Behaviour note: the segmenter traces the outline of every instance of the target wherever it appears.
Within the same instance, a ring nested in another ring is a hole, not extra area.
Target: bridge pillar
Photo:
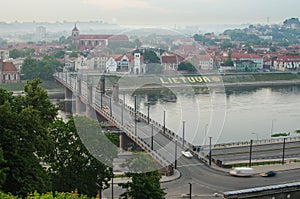
[[[118,83],[114,83],[113,88],[113,98],[114,102],[119,102],[119,84]]]
[[[120,149],[124,149],[124,135],[125,134],[121,133],[119,135],[119,147]]]
[[[81,79],[77,77],[77,80],[75,94],[75,103],[76,103],[75,107],[76,111],[75,109],[76,114],[81,114],[81,105],[82,107],[81,103],[83,102],[80,101],[81,89]]]
[[[92,113],[93,109],[92,107],[93,101],[92,103],[93,97],[93,89],[92,85],[88,84],[87,89],[88,89],[87,92],[88,103],[86,105],[86,116],[88,117],[92,117]]]
[[[104,95],[105,93],[105,77],[103,74],[100,79],[100,92],[101,90]]]
[[[72,99],[72,92],[73,91],[69,90],[66,86],[64,92],[65,99]]]

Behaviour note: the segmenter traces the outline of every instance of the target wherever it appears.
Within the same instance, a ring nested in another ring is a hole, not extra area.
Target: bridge
[[[154,120],[150,117],[138,111],[136,101],[133,108],[127,104],[125,97],[123,99],[119,99],[119,90],[118,85],[114,85],[112,90],[108,92],[105,88],[105,80],[104,76],[100,76],[96,81],[89,79],[87,75],[83,75],[81,76],[75,73],[55,73],[54,78],[65,87],[65,98],[68,99],[75,98],[75,106],[71,107],[76,114],[84,114],[88,117],[93,117],[93,113],[103,118],[108,121],[122,132],[142,149],[155,159],[165,170],[165,174],[171,174],[177,166],[177,159],[183,150],[189,149],[193,149],[193,146],[181,137],[166,127],[165,122],[165,114],[163,124],[162,124]],[[124,148],[124,134],[120,134],[120,148]]]

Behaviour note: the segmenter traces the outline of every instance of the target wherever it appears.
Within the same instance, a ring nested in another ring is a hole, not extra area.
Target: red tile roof
[[[17,68],[15,66],[12,62],[3,62],[3,65],[2,72],[18,72]]]
[[[236,53],[232,53],[231,56],[231,58],[236,59],[257,59],[262,58],[261,56],[254,54],[250,54]]]

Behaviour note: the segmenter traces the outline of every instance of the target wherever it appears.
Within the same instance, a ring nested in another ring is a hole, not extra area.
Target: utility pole
[[[150,109],[150,102],[147,102],[148,108],[147,106],[148,110],[148,115],[147,116],[148,124],[149,126],[150,118],[150,113],[149,115]]]
[[[192,183],[189,183],[190,187],[189,185],[189,198],[192,199]]]
[[[137,135],[137,97],[138,96],[134,95],[134,112],[135,118],[134,116],[135,124],[135,135]]]
[[[250,148],[249,161],[249,167],[253,166],[252,165],[251,163],[252,155],[252,149],[253,141],[251,138],[250,143]]]
[[[102,110],[103,106],[103,91],[101,89],[100,94],[100,107]]]
[[[283,141],[283,145],[282,158],[282,164],[284,164],[285,153],[285,149],[286,139],[285,137]]]
[[[163,111],[163,132],[165,135],[165,115],[166,111]]]
[[[212,137],[209,137],[209,166],[211,166],[212,158],[212,150],[211,147],[212,149],[211,145],[211,141]]]
[[[182,142],[182,148],[184,149],[185,135],[185,121],[181,122],[183,123],[183,129]]]
[[[154,134],[153,136],[153,129],[154,131],[153,127],[154,129],[153,124],[152,122],[151,127],[151,150],[153,150],[153,143],[154,145],[153,141],[154,137],[153,139]]]
[[[114,187],[114,180],[113,182],[114,176],[113,172],[112,175],[111,183],[112,181],[111,188],[111,192],[112,190],[111,194],[111,198],[114,199],[114,190],[113,185]]]
[[[177,169],[177,139],[175,139],[175,155],[174,168]]]
[[[110,116],[112,116],[112,95],[110,98]]]

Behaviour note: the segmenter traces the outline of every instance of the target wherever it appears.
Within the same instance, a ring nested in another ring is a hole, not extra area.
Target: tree
[[[131,171],[130,173],[126,173],[126,176],[131,178],[132,182],[122,183],[118,184],[127,191],[120,195],[120,198],[126,199],[130,198],[135,199],[141,199],[139,198],[148,199],[160,199],[164,198],[165,194],[164,190],[160,186],[160,182],[161,176],[158,171],[158,166],[156,162],[148,155],[144,153],[135,153],[134,158],[129,160],[124,166],[128,167]]]
[[[3,165],[7,162],[4,158],[3,151],[1,147],[0,148],[0,188],[2,188],[2,186],[4,183],[6,179],[6,173],[8,170],[8,168]]]
[[[147,63],[160,63],[160,59],[156,54],[154,51],[150,50],[145,50],[142,54],[144,57],[144,62]]]
[[[61,120],[57,120],[51,125],[50,130],[52,138],[56,140],[54,150],[55,152],[49,161],[52,162],[51,167],[52,172],[53,188],[54,190],[66,192],[77,189],[82,193],[91,196],[96,195],[98,189],[104,189],[108,187],[108,182],[112,175],[112,169],[103,163],[112,164],[113,158],[117,156],[117,151],[116,147],[111,147],[107,146],[108,140],[102,132],[98,122],[81,116],[77,116],[65,123]]]
[[[189,72],[195,72],[196,70],[196,69],[193,65],[192,63],[188,62],[181,62],[178,66],[178,67],[179,72],[181,70],[185,70]]]
[[[37,60],[30,57],[27,57],[24,61],[21,69],[21,73],[24,75],[24,79],[26,79],[31,80],[35,78],[39,78],[45,80],[49,80],[53,79],[53,74],[56,70],[56,68],[60,67],[61,64],[53,57],[47,55],[45,56],[44,56],[42,60]]]
[[[25,96],[12,96],[12,94],[0,88],[0,133],[0,141],[3,151],[4,158],[7,162],[2,165],[8,168],[6,180],[3,185],[3,190],[18,195],[26,196],[30,192],[36,190],[39,192],[51,191],[51,185],[49,176],[47,170],[40,164],[43,159],[47,157],[53,147],[53,143],[48,134],[48,125],[53,122],[58,108],[49,101],[46,91],[39,87],[41,81],[37,79],[27,83],[24,90]]]

